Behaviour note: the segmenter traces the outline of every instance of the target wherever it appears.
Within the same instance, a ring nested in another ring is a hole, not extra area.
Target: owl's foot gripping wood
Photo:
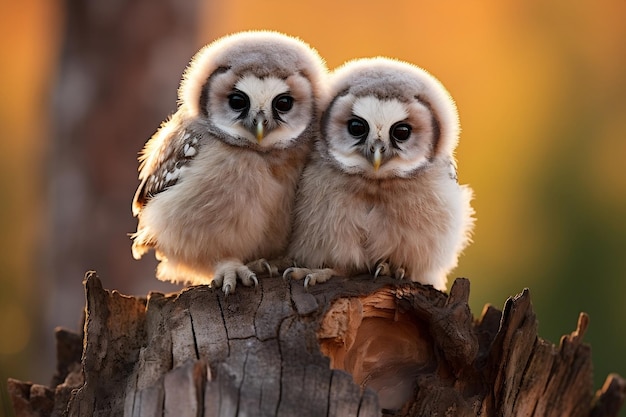
[[[305,268],[291,267],[284,270],[283,277],[285,280],[290,278],[292,279],[299,280],[304,279],[304,285],[305,289],[311,286],[328,281],[331,277],[341,275],[336,270],[327,268],[323,269],[311,269]]]
[[[227,296],[235,291],[238,279],[245,286],[258,286],[258,280],[255,273],[248,266],[237,260],[230,260],[228,261],[223,261],[217,264],[214,276],[211,282],[211,287],[221,288],[225,295]]]
[[[257,275],[268,275],[269,277],[278,276],[280,271],[283,271],[293,265],[293,261],[291,259],[284,257],[280,257],[267,260],[268,259],[262,258],[258,259],[254,261],[247,263],[246,266]]]
[[[254,261],[247,263],[246,266],[248,268],[256,274],[258,275],[262,274],[266,274],[271,277],[278,274],[278,267],[274,264],[264,258],[261,258]]]
[[[374,274],[374,278],[377,278],[379,276],[386,276],[393,277],[399,280],[405,279],[405,268],[399,267],[394,270],[392,268],[387,262],[380,262],[377,266]]]

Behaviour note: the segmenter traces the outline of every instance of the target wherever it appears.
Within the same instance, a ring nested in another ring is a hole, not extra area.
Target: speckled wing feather
[[[197,154],[200,143],[198,137],[190,131],[181,127],[173,118],[162,125],[155,135],[147,142],[140,156],[140,171],[139,178],[141,182],[134,196],[132,207],[134,216],[138,216],[142,209],[151,198],[175,184],[180,178],[186,166],[193,158]]]

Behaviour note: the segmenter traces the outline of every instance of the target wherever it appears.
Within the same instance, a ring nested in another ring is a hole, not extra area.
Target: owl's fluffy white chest
[[[296,237],[291,247],[291,255],[304,264],[313,268],[331,267],[344,274],[373,273],[380,262],[387,262],[393,267],[404,269],[408,278],[425,283],[430,283],[439,288],[445,288],[445,273],[455,266],[458,252],[467,242],[466,232],[471,221],[471,190],[458,184],[449,177],[446,166],[438,167],[418,178],[376,182],[350,175],[337,176],[335,171],[314,164],[305,171],[305,178],[316,173],[316,182],[303,181],[305,185],[301,191],[296,216],[306,220],[296,224]],[[302,208],[307,207],[306,214]]]
[[[247,150],[233,153],[229,146],[215,140],[202,148],[195,160],[186,169],[177,185],[155,196],[144,209],[141,220],[149,225],[151,234],[157,237],[156,249],[169,258],[179,258],[190,266],[202,269],[208,275],[215,260],[233,257],[249,261],[268,254],[277,254],[286,244],[290,209],[295,187],[295,180],[300,170],[296,167],[282,168],[281,176],[276,176],[268,158],[256,152]]]

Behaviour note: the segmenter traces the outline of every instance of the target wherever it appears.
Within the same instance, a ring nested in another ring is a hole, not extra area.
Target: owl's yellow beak
[[[375,172],[377,172],[380,167],[382,159],[382,155],[380,147],[376,147],[373,154],[373,167]]]
[[[264,136],[264,125],[265,121],[263,118],[259,118],[256,125],[256,138],[258,143],[260,144]]]
[[[380,138],[376,138],[370,146],[368,154],[371,159],[372,167],[373,165],[374,173],[378,171],[382,163],[383,153],[387,152],[386,151],[386,146],[384,142]]]

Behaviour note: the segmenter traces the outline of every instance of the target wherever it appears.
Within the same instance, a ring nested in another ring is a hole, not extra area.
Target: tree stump
[[[588,324],[588,315],[581,313],[576,331],[563,337],[558,347],[539,338],[528,290],[506,301],[503,312],[487,305],[477,321],[468,308],[469,280],[457,278],[448,295],[427,286],[380,277],[336,278],[305,291],[301,282],[286,282],[278,277],[262,278],[257,289],[240,287],[226,299],[221,291],[204,286],[191,287],[171,295],[151,293],[145,300],[104,290],[95,273],[89,273],[85,281],[87,304],[83,336],[57,329],[57,371],[51,388],[9,379],[9,391],[17,416],[411,416],[617,416],[626,394],[626,381],[617,375],[609,375],[603,388],[593,393],[590,347],[581,341]]]

